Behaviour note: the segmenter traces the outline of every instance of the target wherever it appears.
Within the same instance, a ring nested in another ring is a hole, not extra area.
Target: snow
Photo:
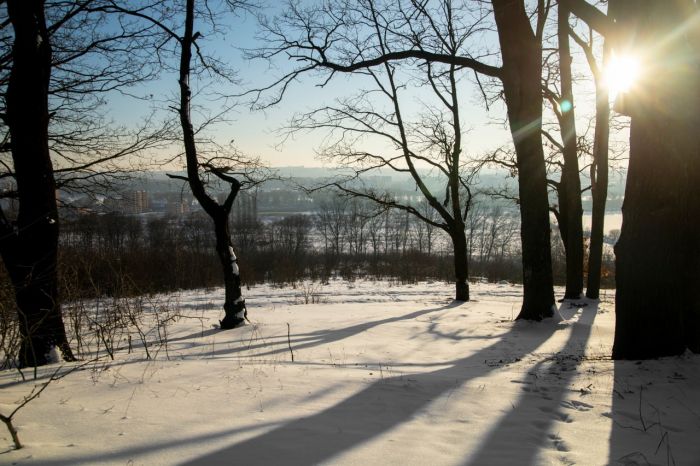
[[[506,284],[477,284],[471,286],[472,303],[452,303],[452,284],[432,283],[398,286],[388,282],[333,282],[313,287],[321,304],[304,304],[304,288],[251,287],[246,298],[252,324],[227,332],[209,327],[222,316],[223,290],[184,292],[173,298],[184,316],[169,326],[167,348],[151,349],[155,359],[146,360],[142,349],[118,352],[114,359],[90,363],[60,379],[16,415],[15,422],[26,448],[12,451],[9,433],[1,432],[0,463],[27,465],[131,464],[352,465],[509,465],[700,464],[700,356],[693,355],[643,362],[609,361],[615,327],[610,291],[600,303],[576,299],[585,306],[559,305],[559,318],[537,323],[511,321],[519,311],[522,288]],[[5,413],[30,391],[35,381],[21,382],[16,371],[0,372],[0,412]],[[40,369],[40,377],[54,373],[57,364]]]
[[[237,264],[237,258],[235,254],[232,246],[229,246],[229,251],[231,258],[231,262],[232,272],[235,276],[239,275],[239,268]]]

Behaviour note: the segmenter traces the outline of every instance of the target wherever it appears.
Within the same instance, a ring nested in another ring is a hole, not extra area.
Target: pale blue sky
[[[363,85],[363,78],[338,74],[325,88],[317,87],[321,80],[318,76],[307,76],[301,82],[293,84],[281,103],[264,111],[251,112],[243,105],[229,115],[231,121],[219,125],[216,130],[217,137],[224,141],[234,140],[238,148],[248,154],[259,156],[271,166],[299,165],[314,166],[323,164],[313,156],[325,134],[321,131],[299,135],[281,144],[281,138],[277,131],[284,126],[296,112],[304,112],[332,102],[334,98],[355,94]],[[252,15],[241,18],[232,19],[231,30],[226,36],[202,44],[237,70],[242,86],[222,91],[230,93],[270,83],[281,72],[265,62],[244,60],[242,49],[256,47],[257,21]],[[467,155],[479,155],[511,142],[510,133],[502,123],[505,117],[505,110],[503,104],[496,104],[487,113],[476,87],[465,84],[461,94],[461,116],[466,134],[464,146]],[[110,112],[117,121],[131,122],[148,112],[148,103],[115,97],[110,104]],[[174,96],[177,91],[177,76],[173,73],[163,75],[160,81],[137,91],[141,94],[153,94],[157,96]],[[577,95],[577,117],[583,121],[591,108],[590,96]],[[202,99],[196,99],[194,104],[217,106]],[[416,109],[415,99],[408,98],[407,107]],[[291,66],[281,59],[276,65],[282,67]]]
[[[354,94],[363,86],[363,78],[339,74],[324,87],[318,87],[321,77],[309,75],[292,86],[281,103],[264,111],[251,111],[245,106],[241,106],[228,116],[232,121],[218,125],[216,134],[223,141],[233,140],[243,152],[259,156],[272,166],[297,165],[316,166],[324,164],[315,158],[314,152],[325,134],[318,131],[311,134],[299,134],[283,142],[278,130],[283,127],[295,113],[308,111],[323,105],[332,103],[335,98]],[[237,88],[229,88],[226,92],[236,92],[269,83],[281,71],[260,60],[252,61],[243,59],[243,49],[256,47],[259,43],[255,38],[258,31],[257,19],[251,15],[231,19],[231,31],[225,36],[201,43],[237,70],[241,85]],[[506,128],[493,120],[503,118],[504,112],[502,106],[498,105],[488,114],[474,89],[466,87],[461,95],[463,128],[469,132],[465,146],[466,152],[477,154],[508,142],[510,137]],[[149,113],[151,103],[116,95],[109,101],[109,113],[116,121],[130,124]],[[133,90],[138,95],[154,95],[157,100],[177,96],[177,77],[174,72],[164,73],[160,80]],[[216,104],[201,98],[195,99],[194,103],[214,108]],[[415,99],[407,98],[404,105],[415,108]],[[276,3],[273,9],[262,10],[267,14],[272,14],[280,6]],[[283,59],[273,65],[281,67],[290,66]]]

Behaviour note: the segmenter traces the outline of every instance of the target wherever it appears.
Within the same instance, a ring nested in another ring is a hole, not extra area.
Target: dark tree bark
[[[540,320],[553,315],[554,305],[553,282],[551,264],[550,227],[546,175],[541,129],[543,99],[541,87],[542,58],[541,39],[533,31],[522,0],[492,0],[503,60],[501,79],[503,83],[509,121],[517,158],[520,207],[524,295],[523,304],[517,319]]]
[[[208,195],[199,172],[201,165],[198,158],[195,136],[190,114],[191,92],[189,85],[193,47],[195,42],[194,25],[194,0],[187,0],[186,7],[185,32],[180,40],[181,52],[179,74],[180,100],[179,113],[187,166],[187,179],[194,196],[213,221],[216,240],[216,249],[223,271],[225,290],[224,319],[220,321],[221,329],[230,329],[242,324],[247,317],[247,311],[241,290],[239,269],[230,236],[228,220],[234,201],[240,189],[240,182],[212,166],[206,167],[222,180],[230,184],[230,192],[222,205]]]
[[[580,298],[583,292],[583,273],[584,253],[582,219],[581,185],[579,176],[578,153],[575,120],[575,114],[572,83],[571,56],[569,42],[569,10],[563,5],[559,5],[558,12],[558,28],[559,66],[561,86],[560,108],[558,113],[563,143],[563,167],[558,192],[560,207],[560,231],[565,248],[566,264],[566,280],[565,299],[575,299]]]
[[[51,48],[44,15],[44,0],[9,0],[7,4],[8,14],[14,30],[13,61],[7,92],[7,113],[5,119],[10,131],[10,142],[20,209],[13,225],[2,215],[0,219],[0,253],[15,290],[22,339],[18,363],[23,366],[39,366],[48,362],[46,357],[52,346],[57,346],[66,361],[74,360],[65,332],[57,286],[57,254],[59,229],[53,169],[48,146],[48,89],[51,70]]]
[[[599,299],[601,279],[605,213],[608,188],[609,154],[609,132],[610,114],[609,93],[600,73],[595,64],[594,58],[590,56],[589,61],[594,74],[596,89],[596,116],[593,155],[593,162],[591,166],[592,217],[591,234],[589,251],[586,296],[591,299]],[[604,47],[604,56],[603,63],[607,62],[608,48],[607,41]]]
[[[454,255],[454,266],[456,286],[456,294],[455,299],[458,301],[469,301],[470,297],[468,279],[468,265],[467,242],[464,224],[450,231],[450,235],[453,243]]]
[[[626,96],[624,110],[631,116],[630,153],[621,235],[615,249],[617,282],[616,305],[616,327],[613,359],[644,359],[683,353],[687,348],[700,353],[700,302],[698,296],[700,281],[700,158],[700,114],[698,110],[700,102],[700,36],[697,25],[698,5],[692,0],[619,2],[610,0],[609,12],[617,21],[619,33],[614,47],[634,51],[646,61],[646,76],[633,92]]]

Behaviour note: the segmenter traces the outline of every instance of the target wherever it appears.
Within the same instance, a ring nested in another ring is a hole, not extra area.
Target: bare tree
[[[569,11],[562,3],[558,7],[557,25],[558,63],[560,86],[560,95],[555,97],[556,101],[554,108],[561,131],[563,161],[560,179],[557,186],[557,191],[559,203],[558,222],[566,254],[566,282],[565,299],[576,299],[583,295],[583,271],[584,253],[582,219],[583,211],[581,197],[581,184],[579,175],[578,152],[573,85],[569,36]]]
[[[274,252],[290,258],[300,258],[308,250],[309,244],[309,236],[312,224],[310,218],[302,214],[296,214],[282,219],[272,224],[269,231]]]
[[[433,248],[435,240],[435,236],[436,228],[431,224],[419,220],[413,223],[413,230],[415,234],[419,252],[426,253],[429,255],[433,252]],[[437,221],[437,214],[426,199],[421,199],[416,207],[426,217],[433,221]],[[467,257],[467,263],[469,263],[470,256],[468,252]],[[468,211],[467,219],[470,215]],[[469,251],[469,247],[467,245],[467,251]],[[469,241],[468,235],[466,240]]]
[[[485,10],[482,2],[473,2],[472,7],[454,8],[449,1],[422,2],[412,1],[380,5],[374,0],[348,0],[326,4],[325,8],[305,11],[292,5],[284,16],[268,27],[270,46],[254,55],[270,59],[282,54],[290,57],[300,65],[260,92],[275,89],[280,92],[272,98],[272,103],[278,101],[295,78],[313,71],[327,71],[329,80],[335,73],[362,72],[371,75],[381,68],[389,76],[397,61],[413,61],[435,69],[439,63],[456,72],[466,69],[501,81],[518,163],[524,291],[523,304],[519,318],[539,320],[552,315],[554,303],[551,266],[549,210],[541,129],[543,99],[541,90],[542,54],[542,36],[550,1],[537,2],[536,23],[534,30],[524,1],[506,0],[492,0],[493,13],[501,47],[502,67],[487,63],[489,54],[481,56],[469,50],[468,37],[488,29],[483,20],[492,13]],[[451,203],[460,196],[450,195]],[[450,72],[441,75],[449,80]],[[368,44],[358,50],[357,44]],[[385,87],[392,96],[391,87]]]
[[[229,218],[232,206],[241,187],[240,181],[231,175],[229,167],[216,166],[210,161],[201,163],[198,157],[195,135],[190,112],[191,96],[190,81],[192,54],[196,39],[194,30],[195,0],[187,0],[185,13],[184,34],[180,37],[175,37],[179,42],[181,52],[179,72],[180,100],[179,113],[187,166],[187,177],[183,177],[188,183],[195,197],[214,223],[217,253],[222,266],[225,288],[224,319],[220,321],[221,329],[230,329],[242,324],[247,316],[245,301],[242,296],[239,269],[231,240],[229,229]],[[205,169],[230,185],[230,191],[223,203],[219,203],[207,193],[200,172],[200,167]]]
[[[349,246],[350,254],[359,257],[364,255],[367,241],[367,225],[371,212],[366,203],[358,199],[354,199],[349,203],[345,231]]]
[[[118,16],[112,17],[100,9],[106,4],[103,0],[84,0],[76,2],[67,2],[60,0],[45,0],[44,5],[47,34],[52,44],[51,65],[48,94],[49,118],[49,150],[52,158],[56,187],[62,191],[103,192],[117,178],[123,179],[146,164],[137,159],[144,151],[162,147],[170,128],[161,124],[151,115],[140,121],[135,120],[126,125],[117,125],[112,122],[105,103],[108,99],[120,96],[126,99],[137,96],[130,94],[136,85],[157,76],[159,69],[137,44],[144,44],[151,40],[152,30]],[[13,35],[8,26],[10,22],[1,22],[0,27],[4,33],[0,39],[0,113],[5,113],[6,91],[13,61],[11,50]],[[9,129],[0,121],[0,127],[5,143],[0,145],[0,179],[4,180],[2,198],[17,198],[13,164],[9,152]]]
[[[105,11],[125,14],[142,20],[156,27],[162,35],[163,41],[155,51],[160,58],[166,43],[174,43],[179,65],[175,68],[178,74],[179,96],[177,107],[186,164],[186,175],[168,175],[187,182],[195,198],[213,222],[216,244],[215,248],[222,268],[225,288],[224,319],[220,321],[221,329],[231,329],[243,323],[247,315],[245,301],[242,296],[239,266],[231,239],[229,219],[235,199],[243,186],[252,187],[262,182],[252,174],[262,168],[258,162],[231,151],[223,153],[220,147],[214,146],[214,154],[203,158],[203,140],[198,143],[197,135],[207,126],[221,118],[230,108],[225,108],[221,113],[208,118],[202,126],[195,129],[191,111],[193,92],[191,81],[193,74],[223,79],[226,83],[232,83],[231,72],[225,69],[223,63],[203,54],[198,42],[202,35],[194,30],[195,16],[199,15],[207,21],[213,32],[217,29],[217,10],[214,2],[187,0],[183,11],[176,11],[166,2],[155,0],[127,8],[112,0]],[[206,190],[212,176],[217,181],[228,186],[229,192],[221,202]],[[225,0],[217,6],[233,12],[249,8],[251,4],[243,1]]]
[[[482,201],[478,200],[479,198],[475,196],[472,203],[472,207],[469,211],[465,223],[468,241],[467,248],[468,259],[471,264],[475,253],[477,249],[478,242],[478,233],[482,227],[482,226],[485,221],[485,208]]]
[[[422,222],[445,231],[453,241],[456,288],[455,299],[469,301],[467,252],[464,219],[467,213],[471,196],[467,179],[463,174],[463,136],[458,95],[460,72],[457,64],[426,63],[416,67],[400,67],[385,60],[379,67],[361,67],[357,73],[370,78],[374,88],[364,90],[357,97],[338,101],[336,105],[326,107],[298,116],[292,123],[292,130],[327,130],[330,134],[328,143],[322,150],[322,156],[356,169],[353,175],[331,184],[344,194],[374,202],[384,209],[397,209],[411,214]],[[347,42],[345,46],[351,53],[360,54],[371,44],[371,48],[391,54],[396,44],[385,39],[383,34],[395,19],[376,9],[373,2],[368,2],[366,11],[358,9],[347,11],[356,27],[374,31],[369,37]],[[380,168],[410,175],[417,190],[430,207],[427,211],[412,202],[363,183],[362,176]],[[453,28],[447,23],[434,25],[434,30],[444,42],[445,53],[455,55],[460,44],[468,37],[468,31]],[[412,97],[407,88],[413,85],[428,86],[433,92],[432,100],[413,120],[406,104]],[[445,4],[445,20],[455,14],[450,4]],[[431,186],[431,175],[441,184],[438,194]],[[403,78],[406,73],[416,74],[415,78]]]
[[[138,52],[126,54],[133,39],[147,37],[145,31],[125,25],[108,27],[102,14],[92,10],[99,0],[71,2],[49,0],[24,2],[2,2],[0,28],[0,134],[0,179],[3,183],[0,199],[10,198],[20,206],[17,212],[1,212],[0,252],[16,291],[23,341],[20,353],[20,365],[38,365],[46,363],[44,355],[50,346],[58,344],[67,360],[73,359],[65,340],[57,288],[56,258],[59,225],[56,189],[88,190],[87,182],[94,186],[133,169],[133,165],[120,165],[118,161],[135,155],[148,148],[158,147],[165,128],[152,126],[152,120],[139,128],[118,128],[109,124],[99,109],[104,95],[111,91],[118,92],[152,75],[152,69],[141,65]]]
[[[345,217],[347,209],[347,199],[334,194],[328,199],[323,200],[319,203],[319,207],[314,219],[317,230],[320,232],[324,241],[324,250],[325,254],[330,254],[333,258],[337,259],[344,249],[345,238],[344,235],[344,229]]]

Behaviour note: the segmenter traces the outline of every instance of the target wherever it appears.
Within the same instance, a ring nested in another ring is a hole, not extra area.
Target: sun
[[[640,61],[636,57],[628,55],[615,55],[614,53],[604,71],[604,81],[613,99],[618,95],[622,93],[626,93],[631,91],[640,77],[641,71]]]

